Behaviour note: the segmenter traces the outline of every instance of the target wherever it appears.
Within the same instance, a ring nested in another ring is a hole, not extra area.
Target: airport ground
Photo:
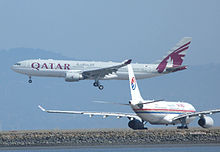
[[[10,131],[6,131],[0,132],[0,150],[8,147],[12,148],[37,147],[67,146],[75,147],[108,146],[120,146],[124,145],[135,146],[151,146],[158,145],[156,146],[170,145],[170,144],[183,146],[186,145],[208,145],[206,144],[215,145],[220,145],[220,127],[218,127],[209,129],[197,128],[186,129],[182,130],[174,128],[162,129],[137,130],[125,129],[104,129],[82,130],[46,130]]]

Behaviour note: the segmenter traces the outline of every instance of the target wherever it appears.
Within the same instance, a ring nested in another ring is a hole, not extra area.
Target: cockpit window
[[[15,63],[15,65],[21,65],[21,63]]]

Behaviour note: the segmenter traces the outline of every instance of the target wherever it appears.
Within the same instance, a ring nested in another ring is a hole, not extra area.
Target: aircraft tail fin
[[[128,66],[127,64],[129,76],[129,83],[131,95],[131,104],[138,104],[143,102],[143,98],[141,96],[138,86],[137,81],[136,81],[132,66],[129,64]]]
[[[187,68],[186,66],[182,66],[182,63],[190,44],[192,39],[191,37],[185,37],[177,43],[168,53],[168,55],[163,58],[158,65],[156,69],[159,73],[165,72],[165,71],[168,65],[169,71],[167,72],[174,72],[180,70],[186,69]],[[177,68],[177,67],[181,67],[182,68]],[[172,69],[173,67],[173,71]]]

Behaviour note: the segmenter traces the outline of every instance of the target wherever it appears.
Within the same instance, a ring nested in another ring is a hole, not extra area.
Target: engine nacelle
[[[214,122],[212,118],[207,116],[203,116],[205,117],[199,119],[198,122],[199,125],[204,128],[209,128],[213,126]]]
[[[75,72],[67,72],[66,74],[65,81],[70,82],[78,81],[83,79],[83,78],[82,74]]]
[[[140,129],[145,129],[144,126],[144,124],[140,121],[136,119],[132,119],[134,120],[129,121],[128,126],[133,129],[135,130]]]

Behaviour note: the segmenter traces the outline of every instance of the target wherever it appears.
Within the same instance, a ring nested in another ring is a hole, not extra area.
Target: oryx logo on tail
[[[191,44],[191,39],[193,38],[184,37],[186,38],[184,38],[178,43],[177,44],[174,48],[172,48],[170,52],[172,52],[169,55],[162,60],[156,69],[159,73],[165,72],[164,71],[167,66],[167,64],[172,65],[173,68],[180,67],[182,64],[184,58],[186,54],[186,51],[189,47],[190,42]],[[182,67],[181,69],[183,69]]]

